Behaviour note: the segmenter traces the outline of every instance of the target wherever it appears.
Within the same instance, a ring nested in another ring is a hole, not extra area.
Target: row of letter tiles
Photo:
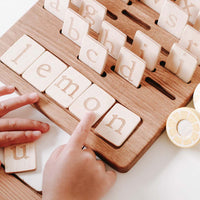
[[[1,58],[1,62],[8,63],[8,67],[12,66],[11,69],[15,71],[15,66],[11,65],[18,57],[18,62],[16,68],[17,72],[19,70],[19,66],[23,63],[26,70],[21,76],[41,92],[44,92],[65,108],[69,108],[70,112],[81,120],[85,112],[92,111],[96,113],[96,118],[95,123],[104,115],[106,114],[104,121],[97,126],[96,130],[98,134],[116,146],[120,146],[133,131],[140,121],[140,117],[127,109],[123,106],[115,103],[115,99],[97,85],[93,83],[72,67],[69,67],[48,51],[44,51],[31,65],[29,61],[24,62],[24,58],[28,57],[31,58],[31,53],[36,51],[33,49],[38,47],[32,39],[25,35],[12,46],[4,54]],[[111,128],[107,135],[102,130]],[[20,48],[21,52],[15,49],[19,49],[20,43],[25,49]],[[27,50],[26,47],[29,44],[35,44],[31,45]],[[14,54],[10,54],[10,52],[14,52]],[[108,127],[105,128],[103,124]]]

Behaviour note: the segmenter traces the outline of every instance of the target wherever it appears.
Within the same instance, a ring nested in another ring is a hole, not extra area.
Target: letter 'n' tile
[[[121,146],[137,126],[141,120],[141,118],[137,115],[118,103],[117,102],[106,115],[100,123],[95,130],[95,132],[108,141],[114,145],[118,147]]]

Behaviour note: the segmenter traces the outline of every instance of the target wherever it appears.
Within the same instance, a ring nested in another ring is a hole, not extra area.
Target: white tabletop
[[[106,200],[156,200],[195,200],[200,199],[200,144],[190,149],[181,149],[173,145],[169,140],[164,132],[159,138],[129,172],[124,174],[118,173],[117,181],[115,185],[103,199]],[[38,1],[36,0],[0,0],[0,36],[4,33],[32,6]],[[193,107],[192,102],[188,106]]]

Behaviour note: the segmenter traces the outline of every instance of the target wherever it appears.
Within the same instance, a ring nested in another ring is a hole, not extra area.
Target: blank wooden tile
[[[156,67],[156,66],[159,56],[161,49],[161,45],[159,44],[150,37],[145,34],[142,32],[138,30],[135,35],[134,38],[132,48],[133,52],[140,57],[146,61],[146,67],[151,71],[153,71]]]
[[[125,47],[122,47],[119,54],[119,57],[116,63],[116,67],[115,71],[120,75],[127,80],[136,87],[138,87],[140,84],[141,80],[143,76],[146,65],[145,61],[139,57],[131,51]]]
[[[196,30],[200,31],[200,12],[199,12],[195,22],[194,27]]]
[[[54,83],[53,83],[46,89],[46,93],[52,98],[56,101],[62,106],[66,108],[68,108],[75,99],[79,96],[91,85],[91,81],[90,81],[84,76],[72,67],[70,67],[65,71],[56,79]]]
[[[139,0],[157,12],[160,13],[163,5],[165,1],[166,0]]]
[[[90,25],[91,29],[95,31],[97,33],[99,33],[101,26],[102,23],[105,17],[107,9],[101,4],[95,0],[82,0],[81,6],[80,9],[80,15],[81,15],[87,20]]]
[[[121,146],[133,131],[139,123],[141,119],[140,117],[123,106],[118,103],[113,106],[113,107],[106,115],[100,123],[95,130],[95,132],[108,141],[114,145],[118,147]]]
[[[80,8],[82,0],[71,0],[71,3],[78,7],[79,8]]]
[[[101,43],[89,36],[85,36],[82,43],[79,54],[79,59],[86,64],[91,68],[97,72],[97,73],[102,74],[104,70],[106,64],[107,58],[108,53],[107,50]]]
[[[165,67],[175,74],[184,81],[187,82],[191,81],[193,75],[197,66],[197,59],[188,51],[180,46],[179,44],[175,43],[174,44],[171,49],[170,52],[169,56],[167,58]]]
[[[5,169],[6,173],[22,172],[27,171],[35,170],[36,168],[36,161],[35,144],[33,143],[27,143],[25,144],[14,145],[4,148]]]
[[[126,40],[127,36],[122,32],[114,26],[106,21],[103,21],[102,23],[102,27],[100,31],[100,34],[98,40],[108,49],[108,53],[114,58],[117,59],[119,54],[120,49],[125,45]]]
[[[200,9],[200,4],[199,0],[178,0],[176,1],[177,5],[178,5],[188,14],[189,18],[189,23],[190,21],[193,25],[194,24],[197,17],[198,13]]]
[[[106,113],[111,106],[115,103],[115,99],[98,86],[94,84],[88,88],[69,108],[69,109],[74,115],[80,119],[82,119],[86,112],[87,112],[91,111],[96,113],[96,118],[94,123],[102,116]]]
[[[200,32],[195,29],[191,26],[190,25],[186,25],[186,26],[183,32],[179,41],[179,44],[183,47],[189,51],[194,55],[196,56],[198,60],[198,64],[200,64],[200,52],[199,54],[200,50]]]
[[[178,38],[180,38],[182,32],[184,28],[188,21],[188,14],[181,8],[170,0],[166,0],[162,8],[159,19],[158,20],[158,25],[164,29]]]
[[[23,35],[20,39],[15,42],[0,58],[3,63],[4,63],[10,68],[20,75],[45,51],[45,49],[29,37],[27,35]]]
[[[46,9],[58,18],[62,20],[63,21],[64,21],[65,13],[67,9],[69,6],[69,4],[70,0],[45,0],[44,4],[44,8]]]
[[[82,41],[84,37],[88,34],[89,27],[89,23],[84,18],[74,11],[71,9],[69,7],[65,13],[65,17],[63,26],[62,30],[62,34],[63,34],[78,45],[81,46]]]
[[[24,79],[25,79],[31,84],[35,87],[41,92],[43,92],[59,75],[68,67],[56,57],[52,54],[50,52],[46,51],[43,55],[36,60],[22,75]]]

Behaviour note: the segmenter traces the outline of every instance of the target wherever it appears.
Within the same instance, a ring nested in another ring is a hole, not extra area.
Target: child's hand
[[[15,144],[30,142],[32,142],[37,139],[41,136],[41,133],[45,133],[49,130],[49,126],[48,124],[33,120],[28,119],[14,118],[0,118],[0,147],[3,147]],[[4,116],[6,114],[11,111],[28,104],[32,104],[38,101],[39,100],[39,96],[35,93],[30,93],[32,94],[28,94],[6,100],[0,102],[0,117]],[[0,96],[13,93],[15,90],[15,88],[11,86],[2,86],[4,87],[0,87]]]
[[[43,200],[97,200],[101,198],[111,187],[114,183],[116,179],[116,173],[113,171],[106,171],[104,163],[100,160],[96,160],[96,155],[91,149],[87,148],[83,150],[82,148],[85,142],[90,129],[95,117],[93,113],[90,113],[82,120],[76,128],[69,141],[66,145],[61,146],[54,151],[50,158],[47,162],[45,167],[43,179]]]

